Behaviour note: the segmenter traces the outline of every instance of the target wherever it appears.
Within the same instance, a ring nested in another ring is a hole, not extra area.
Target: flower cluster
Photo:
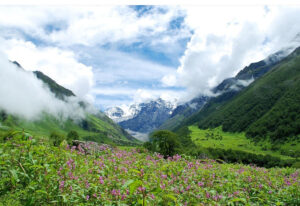
[[[93,152],[87,152],[86,148],[93,148],[93,144],[83,146],[60,148],[38,144],[34,145],[24,142],[17,142],[12,145],[9,141],[1,146],[2,150],[0,174],[2,191],[9,191],[20,195],[20,205],[30,201],[37,205],[46,205],[52,203],[71,205],[228,205],[298,205],[300,189],[299,170],[292,168],[273,168],[269,169],[239,164],[221,164],[213,160],[198,159],[177,155],[165,159],[162,155],[138,151],[138,149],[113,149],[105,145],[97,147]]]

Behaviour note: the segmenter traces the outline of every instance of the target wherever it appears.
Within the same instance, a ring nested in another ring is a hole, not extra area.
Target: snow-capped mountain
[[[139,104],[133,104],[128,106],[126,105],[122,105],[118,107],[114,107],[108,108],[105,112],[106,115],[116,122],[120,122],[125,121],[134,117],[139,113],[140,109],[140,108]]]
[[[104,113],[120,125],[124,129],[134,136],[142,140],[146,140],[145,135],[150,132],[156,129],[167,129],[172,130],[178,126],[184,119],[196,113],[209,101],[211,97],[200,95],[187,102],[178,105],[177,102],[171,102],[165,101],[160,98],[146,103],[133,104],[129,106],[122,105],[122,106],[110,108]],[[258,62],[252,63],[243,69],[234,77],[223,80],[219,85],[212,89],[212,93],[221,98],[228,98],[235,95],[244,88],[246,87],[269,71],[292,51],[292,47],[290,47],[279,51]]]
[[[159,99],[137,104],[133,104],[129,106],[124,106],[110,108],[104,112],[108,116],[116,122],[118,122],[121,127],[130,131],[142,133],[148,133],[159,127],[161,124],[171,116],[173,111],[177,105],[176,101],[172,102],[164,100],[160,98]]]

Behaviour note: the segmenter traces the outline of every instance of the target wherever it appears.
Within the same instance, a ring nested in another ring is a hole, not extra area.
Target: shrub
[[[177,135],[174,133],[167,130],[161,130],[153,133],[150,138],[150,142],[144,144],[145,148],[152,151],[158,152],[166,157],[174,155],[179,149],[180,147],[180,145],[177,139],[178,139]]]
[[[73,130],[71,130],[67,135],[67,140],[68,144],[72,144],[73,139],[74,140],[78,140],[79,138],[79,136],[77,132]]]
[[[55,132],[53,132],[50,134],[50,138],[54,146],[59,146],[61,142],[65,139],[64,136]]]

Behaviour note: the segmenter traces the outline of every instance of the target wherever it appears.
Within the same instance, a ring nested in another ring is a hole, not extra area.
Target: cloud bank
[[[55,80],[59,84],[73,91],[78,97],[83,98],[89,100],[89,92],[93,85],[93,75],[92,68],[81,63],[77,61],[75,55],[73,51],[50,46],[44,47],[38,47],[29,41],[19,40],[14,39],[10,40],[2,40],[2,47],[5,51],[7,55],[10,60],[15,60],[18,62],[20,62],[24,69],[31,71],[38,70],[46,74]]]
[[[72,90],[76,95],[89,101],[102,108],[124,104],[129,104],[135,101],[146,101],[160,97],[179,99],[182,103],[200,94],[210,95],[210,90],[224,79],[233,76],[240,70],[252,62],[258,61],[283,48],[299,45],[299,39],[295,38],[300,31],[300,25],[298,21],[300,14],[300,6],[267,6],[263,5],[251,6],[215,6],[101,6],[89,7],[30,6],[22,7],[18,6],[0,7],[0,49],[12,60],[16,60],[21,63],[26,70],[40,70],[65,87]]]
[[[38,79],[36,77],[33,73],[22,69],[9,62],[6,56],[0,53],[0,80],[1,84],[0,91],[0,109],[8,113],[30,120],[38,120],[41,116],[41,114],[46,113],[50,114],[61,120],[68,118],[78,120],[85,117],[85,111],[80,107],[78,99],[76,97],[68,98],[66,102],[58,99],[54,95],[44,83]]]
[[[234,76],[240,70],[244,67],[253,62],[261,60],[271,54],[287,47],[295,47],[300,45],[299,39],[294,39],[300,33],[300,24],[297,22],[300,17],[300,7],[296,8],[280,6],[269,7],[263,6],[241,7],[185,7],[187,14],[185,21],[186,26],[192,29],[194,33],[191,38],[183,55],[180,60],[181,64],[178,68],[176,74],[170,78],[166,77],[165,82],[172,82],[173,85],[176,76],[176,84],[186,87],[190,96],[202,94],[211,95],[210,90],[226,78]]]

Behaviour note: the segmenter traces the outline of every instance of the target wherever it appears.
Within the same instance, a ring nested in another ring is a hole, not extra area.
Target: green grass
[[[288,142],[283,144],[277,148],[275,152],[271,150],[272,144],[266,140],[256,143],[246,138],[245,133],[239,133],[223,132],[221,126],[213,129],[200,129],[195,125],[192,126],[189,126],[189,130],[191,131],[191,136],[192,140],[196,145],[201,146],[205,148],[217,148],[226,149],[239,150],[252,153],[259,154],[276,156],[285,159],[291,159],[292,157],[282,154],[281,154],[283,150],[299,151],[300,144],[293,142]],[[221,135],[222,139],[219,138]]]
[[[120,127],[112,122],[111,120],[104,116],[97,116],[88,114],[85,120],[86,122],[86,128],[81,127],[78,122],[70,120],[60,120],[50,115],[45,114],[38,120],[34,121],[30,121],[19,118],[16,118],[10,115],[6,119],[0,126],[0,135],[2,136],[10,130],[15,130],[20,131],[24,130],[34,136],[38,138],[49,137],[52,132],[55,132],[65,136],[71,131],[76,131],[79,135],[80,139],[93,141],[105,143],[110,143],[114,142],[118,144],[124,144],[132,142],[138,143],[138,141],[132,138],[128,139],[128,134],[124,133]]]

